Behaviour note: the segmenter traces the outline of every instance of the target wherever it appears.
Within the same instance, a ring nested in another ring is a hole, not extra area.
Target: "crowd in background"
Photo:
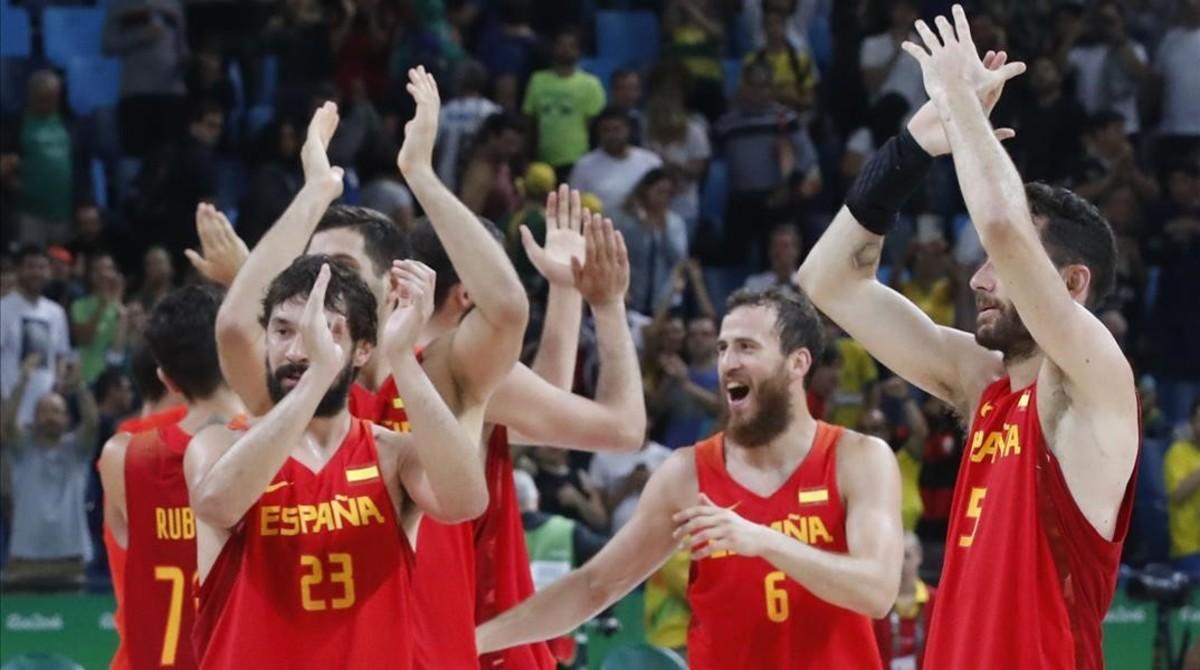
[[[117,422],[139,406],[130,378],[147,313],[173,286],[198,279],[184,251],[199,248],[194,217],[198,202],[217,203],[251,247],[286,207],[303,183],[298,154],[309,115],[321,100],[337,101],[342,119],[329,149],[331,163],[347,168],[344,201],[379,209],[405,229],[421,214],[395,164],[412,105],[403,88],[407,68],[421,63],[436,74],[444,97],[435,160],[439,176],[473,211],[498,223],[535,307],[527,341],[534,347],[547,285],[523,254],[519,228],[545,235],[544,197],[562,180],[585,193],[586,204],[614,220],[629,248],[631,328],[640,353],[649,425],[645,448],[633,454],[595,456],[534,447],[518,459],[518,485],[531,537],[557,518],[574,544],[567,564],[582,562],[628,519],[650,472],[672,452],[720,428],[716,341],[724,298],[737,287],[784,285],[828,223],[862,164],[927,100],[919,68],[900,48],[916,19],[949,12],[944,0],[341,0],[194,0],[100,0],[99,49],[121,67],[115,104],[80,113],[64,70],[42,55],[3,59],[0,139],[2,366],[4,470],[0,560],[89,562],[87,588],[106,588],[93,461]],[[981,0],[967,5],[975,44],[1029,64],[992,113],[994,125],[1017,131],[1007,146],[1025,178],[1068,186],[1097,205],[1112,225],[1118,240],[1117,290],[1098,312],[1138,373],[1144,441],[1127,563],[1179,559],[1179,566],[1200,574],[1200,203],[1200,0]],[[904,523],[913,534],[906,568],[935,584],[964,433],[949,407],[900,381],[830,322],[828,349],[817,359],[807,391],[813,416],[879,436],[895,448],[904,478]],[[975,305],[969,277],[986,257],[965,211],[950,161],[939,160],[886,243],[878,278],[906,296],[939,324],[973,330]],[[649,582],[646,601],[657,610],[657,644],[679,647],[682,557]],[[597,355],[585,322],[576,391],[594,393]],[[558,574],[553,557],[533,555],[538,581]],[[29,1],[23,9],[36,19],[48,3]]]

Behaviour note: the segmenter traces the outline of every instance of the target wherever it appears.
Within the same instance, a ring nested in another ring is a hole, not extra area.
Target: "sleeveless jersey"
[[[399,395],[393,378],[390,374],[374,393],[355,381],[351,386],[348,401],[348,407],[352,416],[373,422],[395,432],[409,432],[409,425],[405,407]]]
[[[107,552],[110,574],[112,579],[115,607],[113,615],[114,623],[118,636],[118,642],[109,666],[109,670],[129,670],[130,662],[125,640],[124,599],[124,585],[127,550],[118,544],[109,527],[105,525],[103,531],[103,541]]]
[[[191,642],[191,633],[195,617],[196,529],[183,470],[184,453],[191,439],[175,422],[159,428],[134,435],[128,445],[125,460],[125,482],[128,523],[128,539],[122,605],[125,646],[131,668],[195,668],[197,664]]]
[[[975,416],[956,485],[939,593],[925,654],[926,667],[993,669],[1026,668],[1102,668],[1101,624],[1113,597],[1121,548],[1128,529],[1134,477],[1127,484],[1112,542],[1100,536],[1079,510],[1042,433],[1038,415],[1036,384],[1014,391],[1005,377],[985,389]]]
[[[188,413],[187,404],[181,404],[153,414],[127,419],[118,424],[115,433],[128,433],[133,434],[153,430],[180,422]]]
[[[823,670],[833,668],[877,669],[882,667],[869,618],[820,599],[761,557],[745,557],[723,552],[692,563],[687,596],[693,612],[688,633],[688,659],[693,670],[724,670],[732,668],[778,668]],[[837,483],[836,452],[842,428],[820,422],[809,453],[782,486],[768,497],[759,496],[738,484],[726,470],[723,433],[719,433],[694,447],[699,490],[721,507],[732,508],[748,521],[767,526],[795,540],[825,551],[846,554],[845,509]]]
[[[290,457],[226,542],[199,591],[200,605],[194,637],[202,668],[337,668],[351,670],[410,669],[412,646],[409,624],[413,615],[410,584],[413,556],[381,474],[371,424],[355,419],[342,445],[318,473]]]

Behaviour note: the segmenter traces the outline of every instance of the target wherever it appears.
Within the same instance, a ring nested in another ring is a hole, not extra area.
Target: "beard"
[[[976,325],[975,342],[987,349],[1001,352],[1006,361],[1020,360],[1032,354],[1037,346],[1013,305],[1009,303],[996,305],[997,313],[990,324],[984,326]]]
[[[722,394],[726,404],[727,425],[726,432],[733,441],[741,447],[754,448],[765,446],[785,431],[793,420],[793,409],[787,374],[783,369],[763,381],[754,389],[756,410],[751,416],[740,419],[729,414],[727,395]]]
[[[340,372],[322,398],[314,413],[314,418],[326,418],[334,416],[346,408],[349,388],[355,377],[355,371],[352,361],[348,360],[344,369]],[[274,404],[278,404],[292,389],[285,389],[282,384],[283,379],[296,374],[303,374],[308,366],[293,364],[285,364],[273,371],[267,370],[267,385],[270,396]]]

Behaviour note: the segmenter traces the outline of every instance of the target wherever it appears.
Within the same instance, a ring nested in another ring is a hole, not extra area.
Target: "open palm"
[[[583,233],[583,221],[591,214],[580,205],[580,193],[563,184],[559,190],[548,195],[546,209],[546,237],[544,246],[539,246],[528,227],[522,226],[520,230],[523,247],[530,261],[543,277],[553,285],[569,287],[575,285],[572,270],[572,258],[582,262],[586,253],[586,245]]]

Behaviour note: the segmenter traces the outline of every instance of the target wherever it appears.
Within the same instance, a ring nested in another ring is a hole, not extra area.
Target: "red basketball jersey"
[[[1128,529],[1134,479],[1127,485],[1112,542],[1100,536],[1079,510],[1042,433],[1037,410],[1037,384],[1013,391],[1006,377],[990,385],[982,394],[957,480],[941,581],[925,655],[925,667],[993,669],[1030,668],[1102,668],[1101,624],[1113,597],[1121,548]]]
[[[202,668],[341,668],[346,669],[411,668],[412,644],[409,624],[412,618],[410,581],[413,556],[381,474],[371,424],[353,419],[349,433],[329,462],[317,473],[290,457],[227,541],[199,591],[200,608],[194,632]]]
[[[506,428],[495,426],[490,437],[485,469],[489,493],[489,505],[484,515],[474,521],[476,581],[475,624],[481,624],[514,607],[534,593],[534,589],[524,532],[513,479],[513,466]],[[486,654],[479,658],[479,667],[485,670],[553,670],[557,665],[545,641]]]
[[[125,640],[124,601],[124,585],[127,550],[119,546],[109,527],[105,524],[103,532],[103,540],[107,553],[111,578],[112,578],[114,597],[116,607],[113,615],[118,637],[117,647],[110,662],[109,670],[129,670],[130,662]]]
[[[372,392],[356,382],[351,385],[348,402],[348,407],[352,416],[373,422],[395,432],[409,432],[409,425],[407,415],[403,402],[399,396],[393,377],[390,374],[376,392]]]
[[[194,584],[196,577],[195,521],[190,505],[183,469],[184,453],[192,437],[174,422],[154,430],[134,435],[127,446],[124,471],[128,525],[128,539],[122,604],[125,644],[131,668],[193,668],[197,665],[191,643],[191,632],[195,616]]]
[[[188,413],[187,404],[181,404],[162,411],[148,415],[127,419],[118,424],[114,433],[136,433],[153,430],[162,427],[180,422]]]
[[[722,552],[692,564],[687,594],[692,613],[688,636],[689,663],[694,670],[727,670],[733,668],[776,668],[825,670],[832,668],[879,669],[881,665],[870,618],[820,599],[764,559]],[[837,445],[843,429],[820,422],[809,453],[778,491],[764,498],[739,485],[726,470],[722,432],[694,446],[699,490],[719,506],[736,509],[738,515],[817,548],[836,553],[846,553],[845,507],[839,493],[836,465]]]

